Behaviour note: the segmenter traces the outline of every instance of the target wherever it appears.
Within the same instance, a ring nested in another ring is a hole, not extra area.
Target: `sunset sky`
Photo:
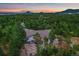
[[[3,4],[5,3],[0,3],[0,12],[24,12],[28,11],[37,12],[57,12],[62,11],[66,9],[79,9],[79,3],[7,3]]]

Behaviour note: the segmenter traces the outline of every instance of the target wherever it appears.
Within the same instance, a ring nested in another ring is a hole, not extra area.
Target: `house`
[[[61,40],[57,38],[55,40],[54,38],[53,45],[54,47],[59,49],[60,48],[64,49],[68,49],[69,47],[68,43],[63,40]]]
[[[71,40],[72,45],[79,45],[79,37],[72,37]]]
[[[27,28],[26,29],[24,23],[21,23],[22,28],[22,26],[26,34],[26,37],[27,39],[25,39],[25,44],[24,44],[24,47],[21,49],[21,54],[19,54],[25,56],[25,55],[30,56],[30,55],[34,56],[35,55],[37,54],[37,47],[36,46],[38,43],[37,43],[38,41],[36,42],[36,39],[40,39],[40,41],[42,41],[43,43],[41,43],[42,44],[41,47],[44,47],[44,40],[43,39],[46,37],[48,38],[49,37],[49,32],[50,32],[50,30],[32,30],[32,29],[27,29]],[[36,39],[34,38],[34,35],[36,35],[38,33],[39,35],[37,35]],[[50,43],[50,41],[48,40],[48,43]],[[40,35],[40,37],[39,36]],[[42,37],[40,38],[40,37]]]

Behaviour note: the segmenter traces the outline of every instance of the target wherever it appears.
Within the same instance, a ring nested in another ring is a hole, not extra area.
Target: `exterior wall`
[[[79,45],[79,37],[72,37],[71,39],[72,45]]]
[[[69,48],[69,44],[68,46],[67,42],[63,41],[64,40],[60,41],[57,39],[56,38],[53,42],[53,46],[57,47],[55,48],[59,48],[68,49]]]
[[[26,56],[31,56],[29,55],[33,56],[36,55],[37,51],[37,49],[36,44],[24,44],[24,50],[22,47],[21,51],[21,55]]]
[[[54,45],[57,49],[58,47],[58,43],[59,43],[58,39],[54,39],[53,43],[53,47]]]
[[[58,48],[68,49],[69,47],[69,45],[64,41],[62,41],[61,44],[58,45]]]

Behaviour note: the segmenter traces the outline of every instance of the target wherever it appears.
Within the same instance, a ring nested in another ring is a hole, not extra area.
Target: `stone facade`
[[[24,48],[21,49],[21,55],[26,56],[32,56],[36,55],[37,51],[37,49],[36,44],[24,44]]]

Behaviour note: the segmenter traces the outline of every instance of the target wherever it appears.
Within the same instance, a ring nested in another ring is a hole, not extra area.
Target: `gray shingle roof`
[[[49,35],[50,30],[34,30],[28,29],[24,29],[26,33],[26,36],[29,37],[36,34],[37,33],[39,33],[42,38],[50,36]]]

